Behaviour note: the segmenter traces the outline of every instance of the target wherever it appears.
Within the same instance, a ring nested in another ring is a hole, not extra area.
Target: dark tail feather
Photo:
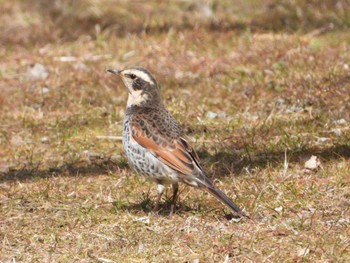
[[[204,189],[219,200],[221,202],[229,208],[235,213],[241,216],[242,216],[246,217],[250,219],[250,217],[245,213],[228,197],[222,191],[215,187],[211,181],[201,169],[197,176],[193,178],[193,181],[197,184],[196,186],[200,188]],[[193,186],[194,184],[190,181],[188,184]],[[184,181],[186,182],[186,178]]]
[[[213,185],[212,187],[204,186],[205,189],[211,194],[224,204],[234,212],[242,216],[249,218],[249,216],[244,213],[235,203],[220,190],[216,188]]]

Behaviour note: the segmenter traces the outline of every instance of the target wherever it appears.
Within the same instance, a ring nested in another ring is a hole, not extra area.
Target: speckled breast
[[[123,145],[128,161],[131,166],[135,171],[151,180],[160,181],[164,183],[174,183],[178,181],[178,177],[177,173],[172,169],[164,164],[160,161],[151,153],[143,147],[136,142],[132,137],[130,122],[131,118],[130,116],[126,116],[124,121],[123,136]]]

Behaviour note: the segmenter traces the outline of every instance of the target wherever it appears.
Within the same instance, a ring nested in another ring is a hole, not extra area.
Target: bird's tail
[[[250,218],[250,217],[241,210],[229,197],[220,190],[214,186],[212,182],[208,178],[205,173],[201,172],[200,175],[201,180],[196,180],[199,185],[225,205],[238,215]],[[199,179],[198,176],[197,179]]]
[[[206,191],[207,191],[212,195],[218,199],[220,201],[234,212],[242,216],[244,216],[249,218],[249,216],[244,213],[235,203],[220,190],[216,188],[213,186],[204,186]]]

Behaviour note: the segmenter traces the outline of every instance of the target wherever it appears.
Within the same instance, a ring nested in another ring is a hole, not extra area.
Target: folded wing
[[[173,169],[184,175],[188,175],[193,174],[196,170],[201,169],[199,164],[199,160],[197,155],[192,148],[188,143],[183,137],[175,138],[169,138],[169,136],[165,135],[160,132],[155,132],[153,126],[152,132],[149,124],[142,120],[142,121],[135,120],[131,123],[133,132],[132,136],[135,141],[148,150],[157,157],[164,163]]]

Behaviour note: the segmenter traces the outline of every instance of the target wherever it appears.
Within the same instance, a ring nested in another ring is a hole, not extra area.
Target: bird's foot
[[[170,210],[169,216],[172,217],[176,212],[176,206],[173,204],[172,203]]]
[[[156,206],[152,209],[151,213],[156,216],[160,215],[159,214],[160,209],[158,209],[158,206]]]

